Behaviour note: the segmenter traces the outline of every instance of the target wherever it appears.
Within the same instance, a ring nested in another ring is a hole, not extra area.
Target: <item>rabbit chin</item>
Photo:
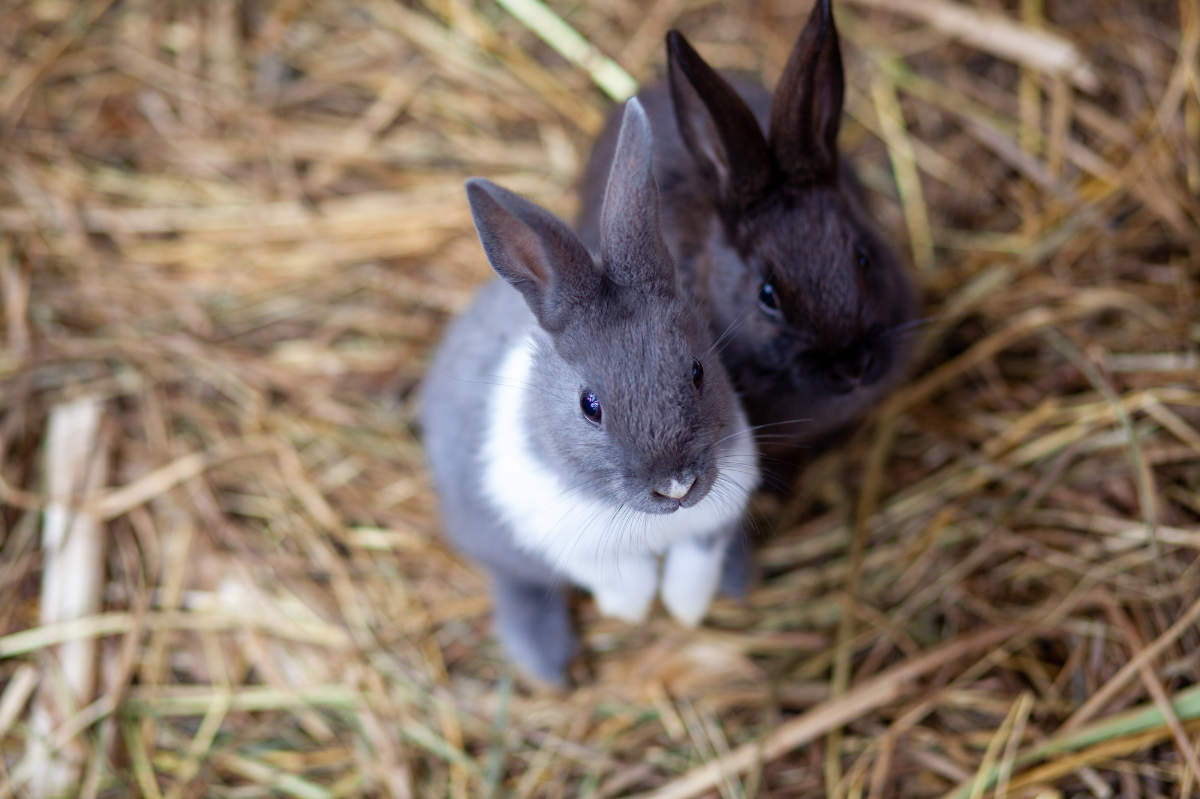
[[[534,344],[528,337],[515,344],[500,361],[492,407],[481,450],[483,495],[511,531],[514,541],[520,548],[543,557],[557,572],[572,574],[571,561],[619,560],[622,555],[661,554],[677,541],[721,533],[740,523],[748,500],[759,479],[756,451],[744,412],[736,406],[734,425],[737,431],[723,446],[722,459],[736,467],[720,469],[708,493],[698,503],[666,513],[651,513],[619,506],[569,488],[565,482],[534,454],[526,433],[525,396],[534,360]]]

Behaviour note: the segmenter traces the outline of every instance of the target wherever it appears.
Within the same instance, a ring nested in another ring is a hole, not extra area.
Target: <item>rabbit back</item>
[[[438,492],[440,510],[448,536],[460,551],[486,565],[531,583],[554,585],[562,581],[542,556],[516,548],[511,535],[497,535],[497,512],[484,490],[482,475],[484,465],[480,454],[486,446],[490,418],[486,402],[506,380],[500,369],[510,351],[528,338],[536,328],[536,321],[518,292],[502,280],[494,279],[483,286],[467,310],[451,324],[426,374],[421,397],[421,423],[426,455]]]

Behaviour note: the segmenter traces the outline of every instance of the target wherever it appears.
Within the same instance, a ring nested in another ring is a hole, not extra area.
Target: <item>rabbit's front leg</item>
[[[640,623],[647,618],[658,587],[658,562],[652,554],[642,555],[623,555],[619,558],[591,564],[584,574],[582,568],[573,575],[575,581],[591,592],[601,613],[606,616],[618,618],[630,623]]]
[[[754,578],[753,554],[750,541],[742,530],[732,535],[725,550],[718,591],[723,596],[737,600],[743,600],[747,597]]]
[[[566,600],[561,589],[548,585],[524,582],[501,571],[491,570],[495,633],[511,660],[531,675],[551,685],[566,685],[567,667],[577,648],[576,638],[572,628]]]
[[[670,614],[684,625],[695,626],[703,619],[721,581],[724,557],[732,537],[731,533],[724,532],[705,536],[698,536],[678,541],[667,550],[664,565],[661,591],[663,602]]]

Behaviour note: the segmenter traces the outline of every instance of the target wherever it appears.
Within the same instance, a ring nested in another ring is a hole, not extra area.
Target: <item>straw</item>
[[[603,618],[586,595],[571,596],[582,649],[569,691],[542,690],[514,673],[491,635],[487,577],[448,546],[416,424],[420,382],[445,328],[492,275],[471,223],[462,181],[482,174],[570,219],[589,145],[616,101],[664,72],[663,34],[677,27],[714,66],[774,80],[807,16],[810,4],[426,1],[142,3],[15,1],[0,10],[0,717],[0,798],[28,795],[53,762],[67,796],[520,797],[860,797],[1183,795],[1196,790],[1200,631],[1200,155],[1200,16],[1192,4],[866,0],[835,4],[848,85],[841,139],[879,231],[912,269],[921,291],[920,320],[902,332],[916,353],[909,373],[857,432],[810,460],[792,491],[753,502],[757,580],[743,602],[720,598],[696,630],[679,628],[660,607],[639,627]],[[96,454],[108,477],[85,493],[51,481],[51,417],[81,401],[102,409]],[[40,537],[53,515],[90,521],[104,549],[66,572]],[[95,601],[54,619],[40,614],[58,593],[84,589],[95,576]]]

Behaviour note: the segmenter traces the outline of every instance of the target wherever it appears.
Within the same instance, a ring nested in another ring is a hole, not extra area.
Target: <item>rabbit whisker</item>
[[[714,352],[719,354],[721,351],[722,343],[742,324],[747,320],[751,312],[748,311],[730,322],[730,323],[705,354],[706,356]]]

